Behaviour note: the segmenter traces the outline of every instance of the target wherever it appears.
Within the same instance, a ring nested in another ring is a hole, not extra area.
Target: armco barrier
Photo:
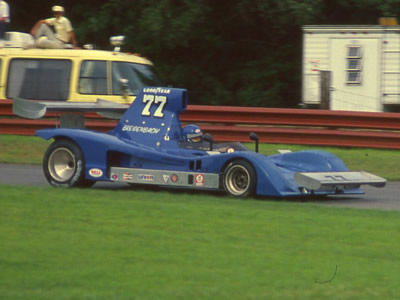
[[[197,123],[202,127],[203,131],[211,133],[216,141],[249,141],[248,132],[254,132],[258,134],[261,142],[274,143],[319,145],[330,146],[400,149],[400,113],[378,113],[316,110],[237,107],[205,106],[189,105],[188,110],[181,115],[181,122],[186,123]],[[0,134],[33,135],[37,129],[56,127],[58,123],[57,114],[53,113],[40,120],[32,120],[22,119],[12,114],[11,100],[0,100]],[[106,132],[115,126],[116,121],[105,119],[93,113],[88,113],[86,117],[85,126],[90,129]]]

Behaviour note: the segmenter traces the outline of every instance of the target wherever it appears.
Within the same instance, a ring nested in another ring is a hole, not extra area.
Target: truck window
[[[112,62],[112,95],[122,95],[120,79],[124,79],[128,80],[128,87],[132,94],[133,95],[137,95],[141,91],[143,87],[150,86],[158,86],[162,85],[156,74],[151,66],[134,63],[122,62]]]
[[[104,95],[108,94],[107,81],[107,72],[106,61],[86,60],[82,62],[80,72],[78,92],[82,94],[91,94]]]
[[[36,100],[67,100],[69,93],[69,88],[71,69],[72,64],[70,60],[42,59],[13,59],[10,64],[6,93],[7,98],[21,97],[22,98]]]

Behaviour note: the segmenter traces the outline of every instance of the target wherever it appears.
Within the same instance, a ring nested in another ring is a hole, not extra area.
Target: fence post
[[[329,110],[330,108],[330,99],[331,77],[331,71],[320,71],[320,98],[321,96],[320,103],[320,109],[324,109]]]

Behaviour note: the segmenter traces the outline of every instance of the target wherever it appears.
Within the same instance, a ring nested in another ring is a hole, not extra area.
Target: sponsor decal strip
[[[128,168],[112,167],[110,171],[110,178],[114,181],[120,181],[134,183],[141,183],[161,185],[176,186],[198,188],[219,189],[219,174],[215,173],[195,173],[191,172],[160,170],[140,169]]]

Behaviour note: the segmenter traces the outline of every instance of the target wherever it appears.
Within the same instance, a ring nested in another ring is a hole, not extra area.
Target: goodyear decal
[[[143,91],[145,93],[162,94],[170,94],[171,92],[171,90],[170,89],[162,88],[144,88]]]

